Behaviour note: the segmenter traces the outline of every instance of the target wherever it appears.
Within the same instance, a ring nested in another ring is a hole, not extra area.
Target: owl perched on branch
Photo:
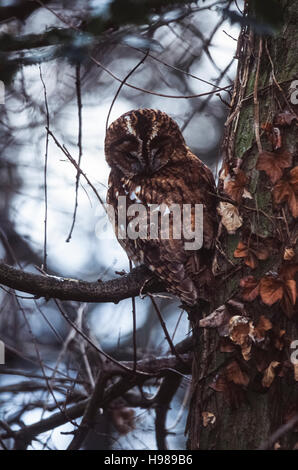
[[[136,264],[144,264],[164,282],[167,290],[177,296],[186,304],[193,305],[201,298],[208,300],[209,288],[212,281],[211,265],[216,226],[215,193],[215,185],[212,173],[188,148],[177,123],[165,113],[158,110],[148,109],[137,109],[124,114],[110,125],[107,131],[105,142],[105,153],[107,162],[111,168],[107,201],[114,215],[113,223],[117,238],[126,251],[130,259]],[[191,237],[196,231],[196,216],[199,214],[203,215],[201,223],[201,247],[187,245]],[[190,228],[183,230],[186,225]]]

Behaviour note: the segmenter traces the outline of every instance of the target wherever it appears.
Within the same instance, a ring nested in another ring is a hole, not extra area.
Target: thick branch
[[[62,300],[70,300],[84,302],[112,302],[117,303],[121,300],[139,295],[141,288],[144,294],[149,291],[153,294],[164,290],[163,286],[158,280],[154,279],[148,269],[143,266],[134,269],[130,273],[114,279],[104,282],[99,281],[95,282],[89,282],[78,280],[54,277],[54,276],[37,275],[20,270],[0,262],[0,284],[16,290],[31,294],[37,297],[54,298]],[[146,281],[152,277],[152,280],[146,284]]]

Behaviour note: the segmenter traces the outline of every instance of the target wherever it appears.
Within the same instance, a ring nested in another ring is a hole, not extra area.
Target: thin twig
[[[48,206],[47,183],[47,176],[48,158],[49,136],[50,119],[49,112],[47,96],[47,92],[45,83],[43,79],[41,66],[39,65],[40,78],[43,86],[44,93],[44,97],[46,113],[46,146],[45,150],[44,173],[44,202],[45,206],[44,223],[44,251],[43,268],[46,272],[47,268],[47,228]]]
[[[137,361],[137,342],[136,333],[137,329],[136,324],[136,308],[135,297],[132,297],[131,300],[132,304],[132,308],[133,328],[133,360],[134,364],[133,369],[134,373],[136,371]],[[130,272],[132,269],[132,263],[130,259],[129,262]]]
[[[120,85],[111,103],[106,120],[106,130],[107,132],[109,121],[110,115],[114,104],[116,100],[119,95],[121,90],[128,79],[145,61],[148,56],[149,52],[149,49],[148,49],[142,58],[136,65],[133,69],[130,70],[130,71],[123,80]]]
[[[135,373],[135,374],[148,376],[149,374],[139,371],[134,372],[131,368],[127,367],[120,362],[115,359],[93,343],[87,335],[71,320],[64,310],[60,302],[56,300],[54,300],[59,310],[63,317],[72,327],[86,342],[100,354],[104,356],[107,359],[126,371],[126,372]]]
[[[145,93],[165,98],[178,99],[189,99],[201,97],[210,95],[215,93],[219,91],[225,91],[231,88],[231,85],[226,86],[219,89],[217,87],[216,89],[209,92],[199,93],[201,94],[187,95],[171,95],[154,92],[150,90],[144,89],[133,85],[127,82],[126,81],[125,86],[126,86],[139,91],[143,93]],[[117,81],[121,83],[123,82],[123,79],[122,79],[118,77],[100,62],[92,56],[90,56],[90,58],[94,63],[105,71],[112,77]]]
[[[162,315],[155,301],[155,300],[151,294],[148,294],[151,300],[155,310],[158,316],[160,323],[165,334],[166,339],[169,345],[171,353],[177,357],[177,359],[183,362],[182,358],[176,350],[174,345],[172,341],[168,331],[166,327],[166,325],[162,317]]]
[[[75,204],[73,216],[72,223],[69,234],[66,240],[67,244],[69,242],[72,236],[73,231],[75,224],[78,206],[78,194],[80,178],[81,173],[80,168],[82,156],[82,107],[81,84],[81,78],[80,73],[81,67],[79,63],[76,66],[76,94],[77,98],[78,116],[78,143],[77,143],[79,150],[78,160],[77,165],[78,165],[76,178],[75,197]]]
[[[75,160],[65,146],[66,145],[61,145],[58,140],[53,133],[49,130],[49,134],[53,139],[55,143],[60,149],[81,175],[83,176],[87,183],[91,188],[104,209],[106,212],[106,208],[105,205],[98,192],[87,176],[80,168]]]

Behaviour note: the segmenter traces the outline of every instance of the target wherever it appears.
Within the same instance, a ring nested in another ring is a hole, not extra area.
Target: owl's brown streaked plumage
[[[203,247],[196,251],[185,250],[184,239],[175,239],[171,230],[169,239],[148,239],[138,238],[134,240],[127,238],[119,241],[134,262],[145,264],[163,280],[168,291],[176,295],[184,302],[192,305],[200,298],[206,298],[208,294],[208,286],[211,281],[211,262],[216,226],[215,191],[215,185],[212,173],[187,147],[177,123],[164,112],[151,109],[138,109],[124,114],[111,124],[107,131],[105,146],[106,159],[111,168],[107,198],[107,202],[112,205],[117,215],[118,197],[124,196],[128,208],[131,204],[140,203],[148,207],[152,204],[171,206],[173,204],[203,204],[204,212]],[[116,215],[116,236],[118,231]],[[170,224],[174,218],[170,215]],[[192,211],[192,224],[194,215]]]

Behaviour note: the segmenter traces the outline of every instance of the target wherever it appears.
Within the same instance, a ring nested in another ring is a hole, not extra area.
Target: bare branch
[[[0,435],[0,439],[6,439],[10,437],[14,437],[16,444],[15,449],[25,449],[31,442],[34,438],[40,434],[48,431],[80,417],[84,414],[87,406],[89,410],[90,397],[68,407],[63,412],[59,411],[47,418],[14,432],[13,436],[7,431]],[[190,373],[192,355],[184,355],[184,369],[181,368],[181,362],[174,356],[155,358],[149,358],[137,363],[138,368],[144,372],[154,368],[153,376],[166,376],[170,375],[172,377],[180,371]],[[104,408],[108,406],[111,401],[123,395],[137,384],[141,384],[146,378],[143,376],[125,374],[123,378],[116,383],[108,387],[101,398],[100,403],[96,400],[97,409],[100,407]],[[114,372],[116,372],[115,365],[107,361],[106,365],[108,368],[107,373],[111,373],[114,367]],[[132,365],[132,363],[124,362],[125,365]],[[123,368],[118,370],[123,373]],[[180,381],[182,377],[178,375]]]
[[[99,280],[96,282],[88,282],[80,280],[61,278],[54,276],[47,276],[37,275],[14,268],[4,263],[0,263],[0,283],[7,287],[34,295],[37,297],[54,298],[62,300],[70,300],[84,302],[112,302],[117,303],[124,299],[138,296],[141,289],[147,279],[152,277],[152,273],[144,266],[138,267],[127,274],[118,278],[103,282]],[[152,282],[146,284],[144,288],[145,292],[157,293],[165,290],[161,282],[153,278]]]

